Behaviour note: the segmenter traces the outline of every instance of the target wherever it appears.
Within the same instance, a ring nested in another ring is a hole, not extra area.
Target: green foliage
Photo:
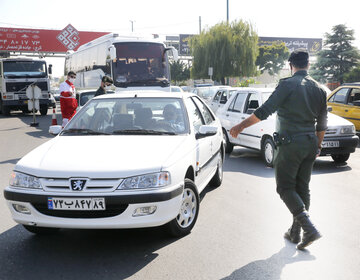
[[[249,87],[250,84],[255,84],[255,80],[251,78],[252,79],[250,79],[243,80],[239,82],[234,86],[237,87]]]
[[[351,45],[354,40],[354,30],[348,29],[344,24],[333,26],[331,34],[327,33],[325,35],[324,49],[317,54],[317,62],[310,71],[310,74],[317,80],[324,82],[330,81],[331,82],[338,82],[343,83],[344,79],[344,75],[357,65],[360,58],[360,55],[358,49]]]
[[[192,54],[194,58],[191,70],[191,77],[197,79],[208,78],[208,68],[213,66],[213,79],[217,81],[221,81],[224,85],[225,77],[250,76],[257,74],[255,62],[257,55],[257,48],[258,36],[250,24],[242,21],[235,21],[230,24],[223,22],[218,24],[196,36],[192,37],[189,42]]]
[[[270,75],[274,75],[278,73],[284,66],[285,62],[289,56],[289,51],[284,42],[275,42],[271,45],[265,45],[259,47],[259,54],[256,60],[256,65],[258,65],[262,74],[267,69]]]
[[[354,68],[349,72],[344,75],[344,82],[360,82],[360,66],[356,66],[358,67]]]
[[[181,61],[171,62],[170,64],[171,80],[175,82],[176,83],[182,81],[188,80],[190,77],[190,70],[188,66],[184,63]]]

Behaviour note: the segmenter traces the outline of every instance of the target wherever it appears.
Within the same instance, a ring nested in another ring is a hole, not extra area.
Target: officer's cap
[[[309,61],[309,55],[308,51],[304,48],[300,48],[293,51],[290,55],[288,61],[291,62]]]

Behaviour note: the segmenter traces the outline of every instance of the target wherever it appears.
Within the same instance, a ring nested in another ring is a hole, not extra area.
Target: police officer
[[[97,90],[95,94],[95,96],[100,96],[98,95],[106,94],[106,90],[108,90],[113,83],[113,80],[108,76],[103,76],[102,79],[100,87]]]
[[[307,73],[309,66],[309,53],[304,49],[299,49],[292,52],[288,60],[293,76],[281,80],[269,99],[250,116],[230,130],[230,134],[235,138],[246,128],[266,118],[277,110],[277,125],[274,139],[277,145],[275,153],[274,167],[278,194],[286,205],[293,216],[293,223],[289,230],[285,233],[284,237],[294,243],[298,243],[297,248],[302,250],[313,242],[321,237],[319,232],[309,218],[308,212],[310,204],[309,182],[315,158],[320,155],[321,145],[327,126],[326,92]],[[303,231],[302,240],[300,236],[301,227]]]

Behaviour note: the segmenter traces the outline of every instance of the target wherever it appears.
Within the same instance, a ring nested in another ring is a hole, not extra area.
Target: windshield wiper
[[[108,133],[100,132],[89,129],[71,128],[72,129],[67,129],[62,132],[62,135],[67,134],[72,134],[89,135],[109,135]]]
[[[174,132],[158,131],[154,130],[138,129],[124,129],[122,130],[117,130],[113,131],[113,134],[124,135],[176,135],[176,133]]]

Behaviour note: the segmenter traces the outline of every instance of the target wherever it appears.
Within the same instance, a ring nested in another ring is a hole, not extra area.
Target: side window
[[[235,98],[234,97],[233,104],[234,105],[229,107],[229,111],[237,112],[241,113],[243,109],[243,105],[245,100],[247,96],[247,93],[245,92],[239,92]]]
[[[347,94],[349,90],[348,88],[343,88],[341,89],[334,94],[329,100],[329,102],[342,103],[346,103],[346,100]]]
[[[247,114],[251,114],[259,107],[259,103],[258,98],[256,94],[257,93],[251,93],[249,96],[248,101],[247,99],[246,105],[244,111]]]
[[[193,99],[200,111],[204,119],[205,123],[205,124],[209,124],[213,122],[215,119],[212,114],[203,102],[199,99],[195,97]]]
[[[222,93],[222,91],[218,91],[215,95],[213,100],[214,102],[218,102],[220,99],[220,97]]]
[[[0,61],[0,78],[2,75],[2,63]]]
[[[351,105],[358,106],[360,106],[360,89],[356,88],[355,88],[353,89],[352,89],[349,95],[348,103]]]
[[[201,117],[201,114],[199,110],[196,106],[194,102],[191,98],[188,98],[186,101],[187,108],[189,116],[190,126],[195,128],[194,129],[195,133],[197,133],[198,132],[201,125],[203,125],[203,121]]]

